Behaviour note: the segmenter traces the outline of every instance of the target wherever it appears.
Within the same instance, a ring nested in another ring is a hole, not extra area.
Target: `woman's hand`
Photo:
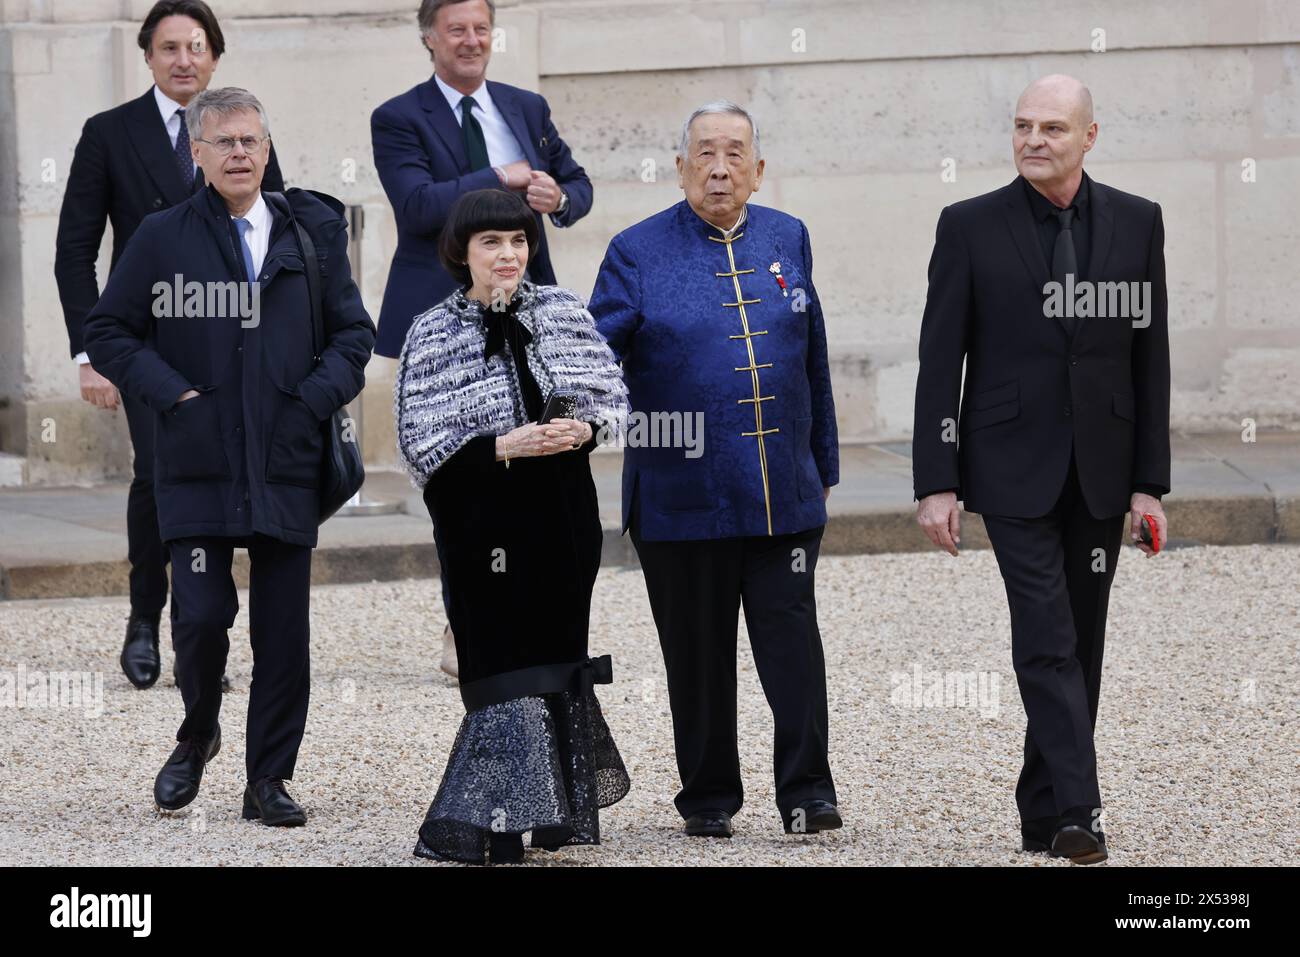
[[[545,425],[530,422],[496,438],[496,456],[498,460],[549,455],[572,449],[572,439],[560,434],[551,422]]]
[[[593,434],[592,427],[587,423],[571,419],[557,418],[546,424],[532,423],[517,428],[496,439],[496,459],[543,456],[560,452],[576,450],[590,440]]]
[[[552,431],[557,440],[567,442],[567,448],[576,450],[591,439],[593,433],[592,428],[588,423],[566,418],[556,418],[542,427]]]

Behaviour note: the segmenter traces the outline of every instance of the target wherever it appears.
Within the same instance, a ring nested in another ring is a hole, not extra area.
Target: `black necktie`
[[[180,120],[180,126],[175,145],[175,154],[183,185],[187,192],[192,191],[195,175],[190,140],[186,122],[184,109],[178,109],[175,114]]]
[[[1060,230],[1055,242],[1052,266],[1052,278],[1064,285],[1066,274],[1074,274],[1076,283],[1079,279],[1077,259],[1071,226],[1075,215],[1074,207],[1053,211],[1060,225]]]
[[[1054,213],[1061,227],[1055,242],[1052,265],[1052,279],[1065,287],[1067,274],[1073,275],[1076,283],[1082,278],[1078,275],[1077,257],[1071,225],[1075,215],[1075,209],[1071,207],[1063,210],[1055,210]],[[1072,333],[1077,320],[1071,315],[1063,315],[1063,320],[1068,331]]]
[[[463,119],[462,126],[471,172],[487,168],[490,164],[484,134],[481,126],[472,113],[472,109],[477,103],[472,97],[465,96],[460,103]]]

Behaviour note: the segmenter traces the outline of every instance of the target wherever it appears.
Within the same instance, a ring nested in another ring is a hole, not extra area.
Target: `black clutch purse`
[[[548,398],[539,421],[540,424],[545,424],[557,418],[575,418],[577,413],[578,399],[578,393],[564,390],[555,390]]]
[[[353,424],[345,408],[339,408],[322,423],[324,446],[319,487],[319,521],[323,524],[361,489],[365,478],[364,467]],[[316,364],[320,364],[324,338],[320,269],[314,244],[309,234],[297,221],[289,203],[289,216],[302,250],[310,300],[313,354]]]

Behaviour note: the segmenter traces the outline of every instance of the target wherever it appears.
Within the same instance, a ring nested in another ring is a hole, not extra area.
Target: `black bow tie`
[[[485,361],[494,355],[502,352],[508,335],[517,362],[520,358],[520,350],[532,342],[532,335],[517,318],[518,301],[513,301],[504,309],[500,311],[486,306],[482,311],[482,317],[486,332]]]

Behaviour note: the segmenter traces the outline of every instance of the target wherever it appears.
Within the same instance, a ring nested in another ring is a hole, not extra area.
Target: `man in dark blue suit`
[[[144,219],[85,323],[85,344],[93,363],[123,394],[148,406],[156,432],[155,485],[161,536],[170,549],[174,595],[173,638],[185,711],[174,752],[155,780],[154,801],[165,810],[182,808],[196,797],[205,764],[220,750],[221,680],[238,599],[231,569],[234,548],[246,548],[250,558],[249,624],[255,666],[248,704],[244,817],[278,825],[304,824],[305,814],[283,787],[294,771],[309,704],[309,570],[320,517],[324,422],[361,391],[375,331],[349,270],[347,232],[341,209],[302,191],[261,192],[269,150],[269,128],[260,103],[245,90],[230,88],[201,93],[187,116],[194,160],[203,168],[210,186],[179,205]],[[316,346],[312,314],[320,315],[324,338]],[[320,274],[318,303],[312,302],[312,270]],[[312,252],[299,239],[294,220],[311,238]]]
[[[540,240],[528,266],[529,279],[540,284],[556,283],[541,217],[546,213],[557,227],[570,226],[588,213],[592,202],[592,184],[554,128],[546,101],[539,94],[484,79],[490,56],[495,7],[491,0],[423,0],[418,15],[421,36],[434,61],[434,77],[376,108],[371,119],[373,149],[377,171],[396,217],[398,243],[382,304],[376,353],[397,358],[413,318],[450,295],[457,283],[438,262],[437,241],[451,204],[465,191],[498,187],[522,192],[537,216]]]
[[[203,0],[158,0],[143,21],[137,39],[156,84],[141,97],[88,119],[74,153],[58,224],[54,271],[73,356],[79,364],[81,398],[106,411],[125,408],[134,454],[133,477],[128,494],[127,517],[130,611],[120,663],[128,679],[138,688],[152,687],[159,675],[159,622],[167,597],[166,552],[160,539],[153,486],[153,415],[143,403],[123,395],[92,365],[83,345],[83,323],[100,294],[95,265],[106,224],[112,222],[113,237],[110,275],[143,217],[183,202],[204,186],[204,173],[193,164],[184,108],[206,88],[226,47],[218,20]],[[283,190],[282,176],[272,147],[263,182],[267,190]]]

